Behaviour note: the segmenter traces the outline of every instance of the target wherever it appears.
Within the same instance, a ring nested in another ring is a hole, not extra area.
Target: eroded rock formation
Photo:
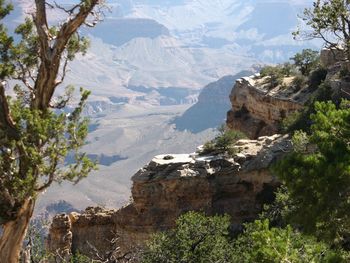
[[[208,214],[230,214],[233,227],[238,227],[242,222],[254,219],[261,210],[263,204],[273,198],[273,191],[278,184],[274,177],[270,174],[269,165],[292,148],[288,137],[277,135],[270,137],[262,137],[257,140],[239,140],[235,146],[239,152],[232,157],[220,155],[202,155],[200,150],[195,154],[165,155],[157,156],[147,165],[138,171],[132,178],[133,183],[132,192],[133,202],[120,210],[108,210],[100,208],[89,208],[82,214],[73,213],[69,216],[61,215],[55,218],[50,232],[48,246],[54,253],[61,244],[65,250],[70,241],[70,251],[79,252],[96,258],[96,250],[102,255],[110,254],[119,245],[121,254],[141,245],[152,233],[171,228],[179,215],[190,210],[204,211]],[[72,232],[72,238],[64,242],[63,236],[69,237]]]
[[[272,135],[279,132],[279,125],[281,120],[290,114],[302,108],[311,93],[307,89],[295,90],[290,84],[294,77],[284,79],[284,85],[280,85],[274,88],[270,88],[267,79],[269,77],[261,78],[257,74],[255,76],[247,77],[237,80],[235,85],[231,93],[230,97],[232,108],[227,114],[227,124],[230,128],[244,132],[249,138],[254,139],[260,136]]]

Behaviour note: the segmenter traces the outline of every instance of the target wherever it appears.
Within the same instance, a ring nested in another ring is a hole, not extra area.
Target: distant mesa
[[[150,19],[140,18],[118,18],[116,19],[106,19],[103,23],[99,23],[92,31],[88,31],[94,36],[100,38],[106,43],[117,46],[121,46],[126,43],[135,38],[151,38],[153,39],[163,35],[168,36],[170,35],[169,30],[163,25],[154,20]]]
[[[216,128],[225,122],[226,112],[231,108],[231,104],[227,99],[231,91],[236,79],[243,78],[241,77],[252,75],[254,72],[250,70],[244,70],[233,76],[226,76],[219,79],[218,81],[211,83],[204,87],[199,96],[198,101],[181,116],[174,119],[173,123],[176,124],[176,129],[182,131],[187,130],[193,133],[198,133],[210,128]]]

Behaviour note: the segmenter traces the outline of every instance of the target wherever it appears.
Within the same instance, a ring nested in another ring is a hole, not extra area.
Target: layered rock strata
[[[194,154],[166,155],[157,156],[147,165],[138,171],[132,178],[133,183],[132,194],[133,202],[120,210],[108,210],[100,208],[89,208],[82,214],[73,213],[69,216],[61,215],[54,219],[50,232],[48,246],[51,251],[56,252],[60,243],[66,248],[69,242],[70,252],[79,252],[96,258],[96,250],[102,255],[110,253],[119,245],[121,254],[133,249],[137,246],[141,246],[149,238],[150,234],[173,227],[176,219],[182,213],[192,210],[203,211],[209,214],[230,214],[233,228],[238,227],[243,222],[256,218],[261,209],[263,204],[273,198],[273,191],[278,183],[269,171],[269,165],[292,148],[288,137],[277,135],[270,137],[261,137],[257,140],[239,140],[235,146],[238,153],[231,157],[220,155],[202,155],[200,151]],[[72,232],[72,238],[67,238],[66,242],[61,242],[63,236],[69,237]]]
[[[260,136],[272,135],[278,133],[281,120],[290,114],[302,108],[304,103],[306,102],[310,94],[307,89],[302,89],[297,91],[291,87],[287,88],[291,83],[294,78],[285,78],[283,85],[270,89],[267,78],[260,78],[258,74],[254,76],[247,77],[237,80],[231,93],[230,97],[232,108],[227,114],[227,120],[226,122],[229,128],[244,132],[249,138],[254,139],[258,138]]]

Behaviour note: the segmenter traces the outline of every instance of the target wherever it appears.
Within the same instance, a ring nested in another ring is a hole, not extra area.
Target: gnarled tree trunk
[[[0,262],[13,263],[18,263],[22,246],[22,244],[26,234],[30,219],[33,213],[34,208],[35,200],[30,198],[25,200],[18,214],[18,215],[14,221],[10,221],[3,225],[3,231],[2,235],[0,239]]]

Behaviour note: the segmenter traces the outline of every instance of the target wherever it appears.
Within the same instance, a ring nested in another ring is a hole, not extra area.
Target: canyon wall
[[[79,252],[94,258],[103,257],[100,255],[108,255],[118,247],[120,248],[118,253],[122,254],[141,246],[149,238],[150,234],[173,227],[176,219],[180,214],[191,210],[204,211],[209,215],[225,213],[231,215],[232,229],[239,228],[241,223],[256,218],[261,209],[263,204],[273,199],[273,191],[279,184],[269,171],[269,165],[291,149],[290,140],[285,136],[275,135],[270,137],[261,137],[256,140],[239,140],[235,146],[238,153],[231,157],[220,155],[203,155],[201,150],[193,154],[167,155],[156,156],[150,163],[138,171],[133,177],[132,196],[133,200],[130,204],[119,210],[111,210],[100,208],[89,208],[81,214],[59,215],[53,221],[47,243],[49,250],[55,254],[60,254],[65,258],[75,252]]]
[[[297,87],[293,82],[293,77],[285,77],[280,85],[272,88],[267,78],[256,75],[237,80],[230,97],[232,107],[227,116],[227,127],[246,133],[250,139],[240,140],[235,144],[236,154],[229,156],[222,154],[204,154],[202,147],[194,154],[161,155],[154,157],[152,161],[137,172],[132,178],[132,202],[119,210],[112,210],[96,207],[87,208],[83,213],[62,214],[54,217],[46,245],[58,261],[69,260],[72,254],[79,252],[92,258],[103,260],[112,256],[120,257],[143,246],[145,241],[154,233],[172,228],[179,215],[190,210],[202,211],[210,215],[227,213],[231,218],[232,230],[239,229],[242,223],[256,218],[260,212],[264,203],[271,201],[274,197],[273,192],[279,183],[270,171],[271,164],[293,149],[288,136],[277,135],[281,120],[301,108],[315,91],[306,87]],[[321,50],[321,64],[329,70],[326,79],[332,88],[331,93],[344,98],[350,92],[349,80],[340,77],[339,72],[344,66],[343,62],[338,61],[330,50]]]
[[[257,75],[249,77],[245,77],[238,80],[232,90],[230,97],[232,108],[227,114],[227,118],[226,122],[228,127],[232,129],[244,132],[249,138],[254,139],[260,136],[272,135],[278,133],[280,128],[280,121],[290,114],[302,108],[304,104],[309,97],[310,93],[306,88],[299,91],[294,90],[291,84],[293,77],[284,79],[284,86],[280,86],[271,89],[267,83],[267,77],[261,78]]]

